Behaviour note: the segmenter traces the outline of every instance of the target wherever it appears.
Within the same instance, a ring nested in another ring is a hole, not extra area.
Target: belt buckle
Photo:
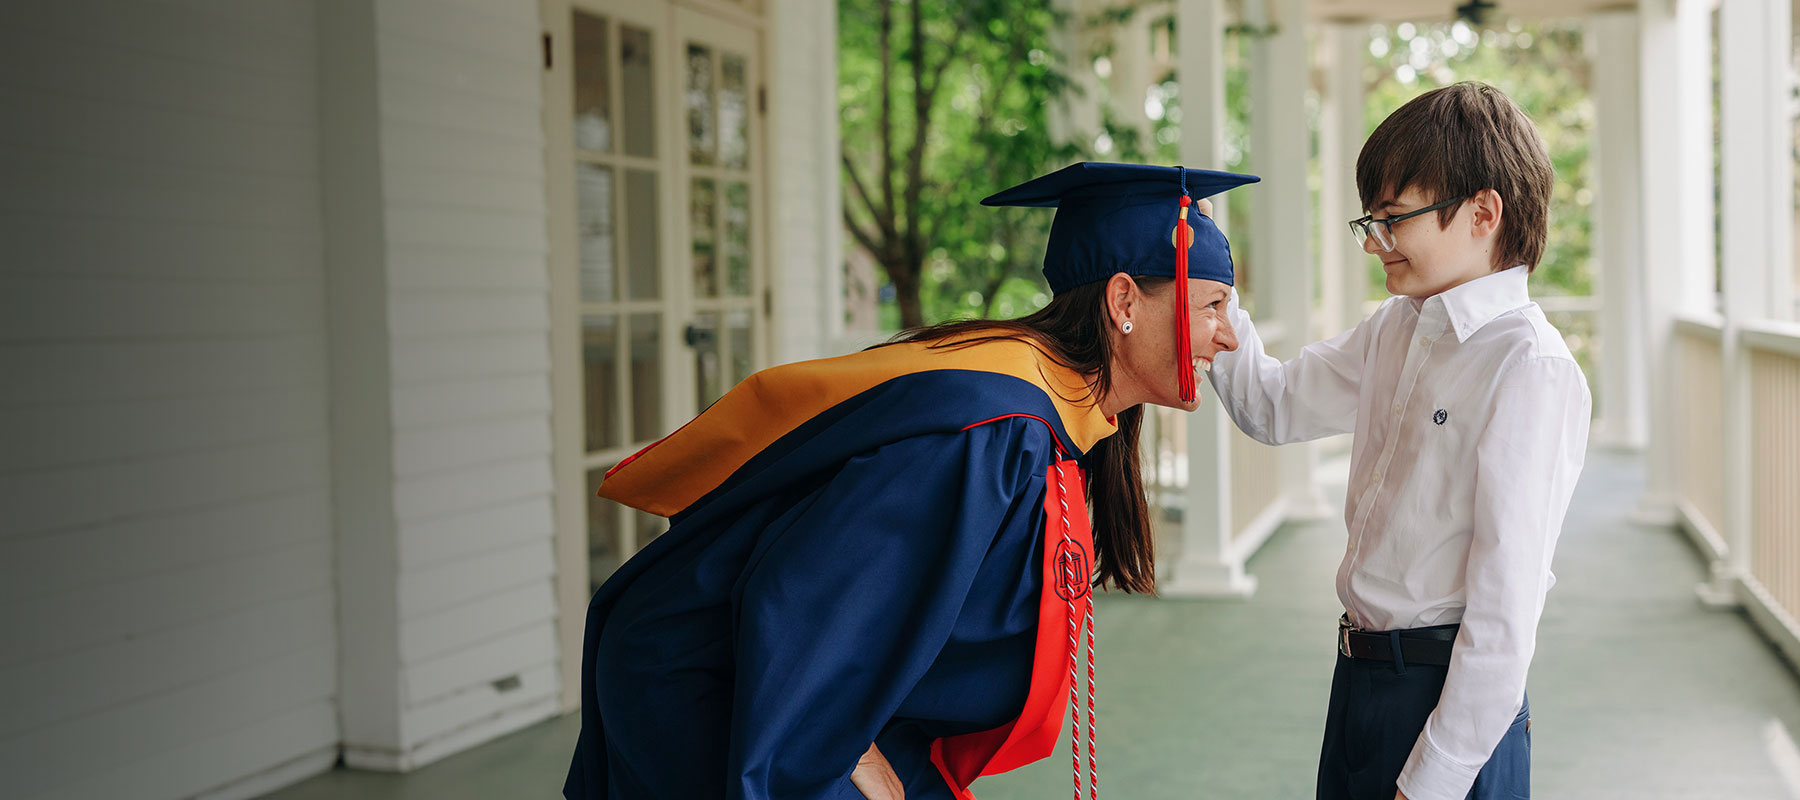
[[[1350,633],[1355,630],[1347,620],[1341,620],[1338,641],[1340,654],[1348,658],[1353,658],[1350,647],[1349,640]]]

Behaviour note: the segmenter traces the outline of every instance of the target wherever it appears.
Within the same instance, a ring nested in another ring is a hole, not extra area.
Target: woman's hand
[[[889,762],[873,743],[859,759],[851,775],[852,784],[869,800],[904,800],[904,788]]]

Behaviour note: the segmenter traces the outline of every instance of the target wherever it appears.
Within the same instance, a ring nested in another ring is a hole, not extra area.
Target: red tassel
[[[1190,197],[1184,194],[1180,199],[1180,213],[1177,226],[1176,283],[1176,304],[1177,352],[1180,398],[1183,403],[1193,402],[1198,393],[1192,364],[1188,294],[1189,260],[1189,248],[1192,242],[1192,231],[1187,222],[1188,208],[1191,202]]]

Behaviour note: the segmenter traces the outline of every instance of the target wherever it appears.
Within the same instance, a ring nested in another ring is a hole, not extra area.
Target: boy
[[[1401,107],[1370,136],[1357,161],[1356,181],[1367,215],[1349,224],[1367,252],[1381,258],[1391,297],[1368,320],[1332,339],[1310,345],[1285,364],[1267,355],[1233,292],[1228,311],[1241,347],[1218,355],[1209,376],[1226,412],[1247,435],[1272,445],[1354,432],[1346,511],[1349,539],[1335,585],[1344,607],[1316,793],[1321,800],[1440,800],[1529,797],[1529,713],[1524,687],[1550,574],[1551,557],[1585,454],[1591,402],[1584,376],[1555,328],[1527,295],[1527,277],[1544,253],[1553,171],[1541,140],[1529,119],[1501,92],[1485,84],[1463,83],[1428,92]]]

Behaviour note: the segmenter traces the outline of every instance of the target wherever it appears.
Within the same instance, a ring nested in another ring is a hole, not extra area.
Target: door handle
[[[690,322],[684,330],[684,339],[689,347],[697,350],[703,347],[712,345],[716,340],[716,331],[710,325],[704,326]]]

